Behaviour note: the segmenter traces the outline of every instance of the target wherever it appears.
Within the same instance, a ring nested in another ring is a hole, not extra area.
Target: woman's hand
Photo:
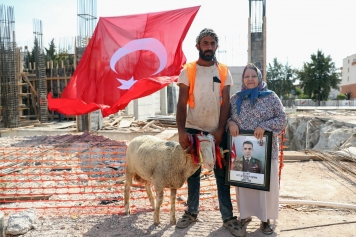
[[[265,130],[260,127],[257,127],[254,131],[254,135],[256,139],[261,140],[263,137]]]
[[[228,127],[231,135],[235,137],[239,135],[239,128],[237,124],[233,121],[228,121]]]

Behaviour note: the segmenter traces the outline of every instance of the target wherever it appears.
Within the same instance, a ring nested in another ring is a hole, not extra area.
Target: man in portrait
[[[252,157],[253,149],[253,143],[250,141],[244,141],[242,147],[243,154],[242,158],[236,158],[236,159],[233,163],[233,168],[234,170],[247,172],[264,174],[264,170],[262,166],[262,162],[259,159]]]

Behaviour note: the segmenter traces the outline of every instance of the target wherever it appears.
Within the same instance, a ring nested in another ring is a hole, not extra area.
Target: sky
[[[294,68],[301,69],[304,62],[310,62],[310,56],[320,50],[327,56],[331,57],[337,67],[342,67],[343,59],[356,53],[356,28],[355,19],[356,0],[330,0],[326,1],[314,0],[266,0],[267,34],[267,66],[275,57],[282,64],[288,64]],[[203,28],[213,28],[219,36],[219,48],[217,54],[218,60],[231,66],[243,66],[247,63],[248,33],[248,23],[249,7],[248,0],[221,0],[217,1],[205,0],[132,0],[128,1],[120,0],[97,0],[97,17],[119,16],[151,12],[156,12],[195,6],[201,6],[191,26],[183,43],[183,50],[189,62],[198,59],[198,52],[195,47],[195,38]],[[2,0],[0,3],[7,7],[14,7],[16,38],[19,47],[27,45],[32,49],[33,41],[33,19],[41,20],[43,27],[43,46],[47,47],[53,37],[56,43],[65,47],[72,44],[77,33],[77,0],[63,0],[59,1],[47,0],[26,1],[22,0]]]

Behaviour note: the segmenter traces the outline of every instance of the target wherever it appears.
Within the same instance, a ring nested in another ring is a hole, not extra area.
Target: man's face
[[[243,147],[243,153],[245,157],[251,157],[253,150],[253,146],[250,144],[244,144]]]
[[[216,50],[218,47],[218,45],[214,37],[210,36],[204,36],[196,46],[199,51],[199,56],[202,60],[207,61],[212,61],[215,55]]]

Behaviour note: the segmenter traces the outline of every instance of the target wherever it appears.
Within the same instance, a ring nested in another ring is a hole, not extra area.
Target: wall
[[[136,120],[144,120],[150,117],[154,117],[156,114],[156,112],[160,106],[159,102],[160,100],[160,91],[157,91],[157,92],[142,98],[134,100],[133,106],[134,108],[134,116]]]
[[[342,76],[342,81],[340,85],[341,89],[341,92],[345,94],[349,94],[350,98],[356,98],[356,53],[352,55],[347,57],[343,59]]]
[[[242,76],[243,71],[244,67],[245,66],[230,66],[229,69],[233,79],[233,84],[235,85],[231,86],[230,93],[230,95],[232,95],[236,93],[236,92],[241,90]]]

